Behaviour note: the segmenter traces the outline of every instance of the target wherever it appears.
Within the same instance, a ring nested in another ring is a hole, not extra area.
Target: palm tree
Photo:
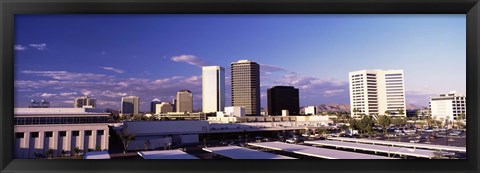
[[[380,115],[379,117],[378,115],[377,122],[382,128],[384,133],[384,135],[387,135],[387,129],[390,125],[392,120],[391,119],[389,116],[384,115]]]
[[[121,137],[124,149],[124,152],[125,154],[128,148],[129,143],[134,140],[135,140],[135,135],[128,133],[127,130],[123,129],[120,134],[120,138]]]

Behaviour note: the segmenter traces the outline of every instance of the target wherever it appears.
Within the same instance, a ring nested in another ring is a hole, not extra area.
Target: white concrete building
[[[108,150],[108,142],[109,130],[107,120],[109,114],[95,109],[85,108],[15,108],[14,113],[14,118],[15,158],[19,159],[30,158],[35,158],[35,153],[45,154],[49,149],[53,149],[53,158],[63,154],[72,154],[75,148],[79,148],[83,152],[97,149],[104,150]]]
[[[453,92],[442,94],[438,96],[430,97],[429,108],[430,106],[430,112],[432,117],[438,120],[442,120],[442,121],[448,118],[449,121],[457,120],[461,114],[465,115],[465,120],[466,118],[466,96],[452,91]]]
[[[129,96],[127,97],[122,97],[121,104],[121,114],[124,115],[134,115],[139,113],[139,97],[135,96]]]
[[[156,110],[155,114],[165,113],[172,112],[173,112],[174,108],[173,110],[173,105],[168,102],[161,102],[160,104],[156,104],[156,109],[154,110]]]
[[[350,109],[351,109],[351,117],[359,117],[363,114],[368,115],[384,115],[386,114],[390,116],[406,116],[405,91],[403,70],[360,70],[360,71],[349,72]]]
[[[203,66],[202,69],[202,111],[206,113],[216,112],[224,110],[225,104],[225,71],[223,67],[217,66]]]
[[[245,107],[241,106],[232,106],[228,107],[225,107],[225,112],[224,116],[229,117],[244,117],[246,113],[245,112]]]
[[[305,110],[305,115],[316,115],[317,113],[317,107],[315,106],[307,106],[306,108],[305,106],[304,112]]]

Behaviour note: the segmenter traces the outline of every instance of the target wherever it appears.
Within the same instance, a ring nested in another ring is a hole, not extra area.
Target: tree
[[[325,136],[324,135],[327,131],[328,130],[324,127],[320,127],[320,128],[316,130],[318,130],[318,134],[321,136]]]
[[[341,132],[346,132],[344,131],[348,130],[349,127],[346,125],[344,124],[340,126],[340,129],[343,131]]]
[[[48,158],[52,158],[53,156],[54,150],[52,149],[48,149],[45,153],[45,154]]]
[[[390,125],[392,121],[390,117],[385,115],[381,115],[377,117],[377,122],[382,128],[385,136],[386,134],[387,136],[387,129]]]
[[[400,115],[404,115],[405,113],[403,109],[398,109],[398,111]]]
[[[74,149],[74,155],[76,156],[81,152],[80,148],[76,147]]]
[[[95,148],[95,151],[101,151],[101,147],[97,145]]]
[[[462,112],[457,118],[457,127],[465,125],[462,123],[461,125],[461,119],[463,121],[466,117],[465,113]]]
[[[392,119],[392,124],[393,124],[397,127],[401,127],[405,125],[406,124],[406,120],[405,119],[400,117],[397,117]]]
[[[390,111],[386,110],[384,113],[386,114],[384,115],[388,115],[386,116],[390,115]]]
[[[120,135],[120,136],[122,140],[124,149],[124,152],[125,154],[128,148],[129,143],[134,140],[135,140],[135,135],[128,133],[128,131],[124,129],[122,129]]]
[[[62,156],[66,156],[67,152],[64,150],[61,151]]]
[[[361,129],[362,133],[366,133],[371,134],[371,132],[373,132],[374,121],[372,117],[367,115],[363,115],[362,119],[360,120],[359,127]]]

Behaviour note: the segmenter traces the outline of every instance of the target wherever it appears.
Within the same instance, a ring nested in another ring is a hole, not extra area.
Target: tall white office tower
[[[404,79],[403,70],[360,70],[360,71],[349,72],[349,80],[350,102],[351,116],[355,118],[360,118],[362,114],[369,115],[406,116],[406,109],[404,85]]]
[[[223,111],[225,106],[225,71],[223,67],[217,66],[203,66],[202,69],[202,112],[209,113],[214,112]]]

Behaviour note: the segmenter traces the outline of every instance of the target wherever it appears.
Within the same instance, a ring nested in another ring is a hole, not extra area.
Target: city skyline
[[[97,98],[97,107],[119,109],[121,97],[132,95],[140,97],[140,111],[149,111],[149,103],[154,97],[164,101],[171,101],[178,90],[187,89],[192,91],[194,110],[201,108],[201,65],[217,65],[225,68],[226,106],[230,106],[231,97],[229,64],[244,58],[260,63],[261,107],[266,108],[266,90],[272,86],[283,85],[293,86],[300,89],[300,106],[315,105],[326,103],[349,104],[348,83],[348,72],[365,69],[404,69],[405,81],[406,103],[428,106],[428,97],[453,90],[465,93],[466,68],[465,43],[465,15],[259,15],[33,15],[20,15],[16,17],[15,48],[15,107],[26,107],[31,99],[44,99],[51,102],[52,107],[72,107],[74,98],[86,95]]]

